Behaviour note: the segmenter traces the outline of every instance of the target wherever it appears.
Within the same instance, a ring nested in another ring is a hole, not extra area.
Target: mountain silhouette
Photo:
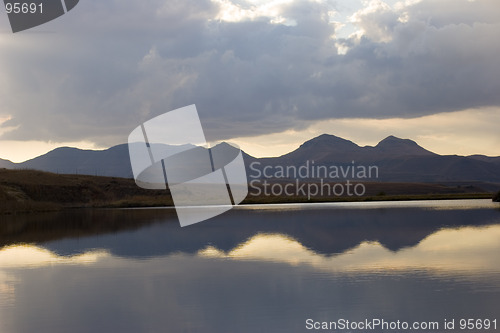
[[[383,159],[388,159],[399,158],[407,156],[437,156],[437,155],[421,147],[412,140],[404,139],[400,139],[393,136],[389,136],[380,142],[374,147],[370,146],[361,147],[351,141],[332,135],[324,134],[308,141],[303,144],[296,150],[277,158],[268,159],[274,164],[278,164],[286,162],[296,162],[314,161],[319,164],[351,163],[352,161],[361,162],[379,161]]]
[[[309,161],[318,166],[350,166],[353,162],[357,165],[377,166],[379,170],[379,178],[373,181],[408,182],[473,182],[500,183],[500,157],[490,157],[479,155],[466,156],[448,155],[439,155],[423,148],[413,141],[390,136],[382,140],[375,146],[366,146],[362,147],[351,141],[332,135],[324,134],[305,142],[294,151],[278,157],[256,158],[243,152],[247,168],[253,163],[255,168],[286,166],[300,167]],[[0,160],[0,167],[12,169],[33,169],[64,174],[81,174],[133,178],[130,162],[128,145],[122,144],[103,150],[84,150],[66,147],[58,148],[36,158],[20,163],[15,163],[5,160]],[[170,149],[166,144],[164,149]]]
[[[407,139],[401,139],[394,136],[389,136],[383,140],[378,143],[372,150],[378,154],[390,156],[436,156],[436,154],[425,149],[420,146],[415,142],[411,140]]]
[[[48,153],[27,161],[21,163],[15,164],[15,168],[26,169],[32,169],[63,174],[80,174],[106,176],[112,176],[126,178],[132,178],[133,176],[129,159],[128,144],[121,144],[105,150],[83,150],[76,148],[63,147],[54,149]]]
[[[405,182],[446,182],[461,181],[500,182],[500,157],[489,157],[476,155],[469,157],[450,155],[438,155],[420,146],[415,141],[389,136],[373,147],[369,146],[361,147],[351,141],[334,136],[325,134],[308,141],[295,150],[279,157],[262,159],[258,159],[261,169],[270,166],[293,166],[298,167],[314,160],[315,166],[324,165],[349,166],[353,161],[358,165],[373,165],[379,167],[379,181]]]
[[[490,157],[483,155],[470,155],[469,158],[486,162],[489,162],[494,163],[500,165],[500,157]]]
[[[16,164],[8,160],[0,159],[0,168],[3,168],[10,169],[14,168],[15,165]]]

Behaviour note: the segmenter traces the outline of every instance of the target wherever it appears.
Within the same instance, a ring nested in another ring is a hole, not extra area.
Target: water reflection
[[[424,239],[416,246],[392,252],[377,242],[363,242],[356,247],[335,255],[327,255],[315,252],[294,239],[285,234],[258,234],[226,252],[210,245],[198,251],[195,256],[210,259],[246,260],[282,263],[294,266],[301,265],[309,265],[313,268],[327,272],[398,271],[421,271],[469,274],[500,273],[500,262],[497,257],[500,252],[500,224],[484,227],[465,227],[454,229],[442,229]],[[45,248],[32,245],[16,245],[3,248],[0,252],[0,268],[31,268],[60,265],[89,265],[114,257],[106,250],[94,250],[70,256],[59,255]]]
[[[285,208],[248,209],[244,207],[211,221],[188,228],[180,228],[171,210],[95,211],[75,211],[56,215],[33,217],[17,225],[13,220],[2,231],[3,247],[0,251],[0,332],[303,332],[306,318],[318,320],[381,318],[389,320],[442,320],[453,318],[498,318],[500,291],[500,211],[479,205],[474,208],[375,207],[368,209],[308,207],[289,211]]]
[[[369,203],[370,209],[339,208],[335,205],[296,205],[281,207],[242,207],[203,223],[186,228],[179,228],[174,209],[107,210],[69,211],[60,213],[7,219],[0,224],[0,247],[21,243],[37,244],[61,255],[73,255],[95,249],[103,249],[115,255],[126,257],[154,257],[179,252],[196,253],[210,245],[224,252],[230,251],[258,234],[284,234],[317,253],[328,255],[338,254],[354,248],[364,242],[375,242],[392,251],[414,246],[431,234],[443,228],[457,228],[467,226],[484,226],[497,224],[500,220],[500,211],[483,207],[485,201],[477,200],[478,209],[463,209],[445,210],[449,202],[435,202],[442,208],[400,207],[398,202],[392,209],[383,204],[379,207]]]
[[[65,264],[81,265],[95,263],[101,258],[108,256],[110,255],[103,250],[97,251],[91,251],[72,256],[60,256],[44,248],[27,245],[17,245],[4,248],[0,251],[0,268],[33,268],[45,266],[51,266]]]
[[[200,251],[198,255],[214,258],[223,258],[235,260],[255,260],[287,263],[291,265],[308,264],[317,269],[332,272],[389,271],[393,272],[408,270],[417,271],[448,272],[456,272],[460,274],[483,274],[487,272],[500,272],[500,262],[497,257],[500,252],[500,224],[481,228],[465,227],[458,229],[443,229],[427,237],[415,247],[403,249],[395,253],[385,248],[378,242],[364,242],[356,247],[338,255],[332,256],[319,254],[305,247],[297,241],[281,234],[258,234],[236,248],[226,253],[210,246]]]

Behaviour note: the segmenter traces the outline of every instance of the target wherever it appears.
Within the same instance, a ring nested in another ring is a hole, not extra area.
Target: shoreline
[[[169,190],[147,190],[139,188],[133,179],[82,175],[63,175],[33,170],[14,170],[0,169],[0,215],[11,215],[58,211],[67,209],[90,208],[140,208],[173,207],[174,203]],[[378,182],[366,183],[368,191],[364,196],[317,196],[309,197],[301,195],[292,196],[255,194],[250,191],[245,200],[241,204],[319,203],[338,202],[361,202],[433,200],[486,199],[492,199],[499,194],[481,188],[477,185],[464,181],[459,184],[447,185],[431,183],[390,183]]]
[[[359,203],[366,202],[392,202],[415,201],[467,200],[493,199],[493,193],[474,193],[472,194],[456,194],[448,195],[444,194],[428,195],[405,195],[383,196],[373,196],[350,198],[338,197],[340,198],[325,198],[317,199],[278,197],[274,197],[251,199],[247,198],[240,204],[245,206],[260,205],[287,204],[326,203],[348,203],[355,202]],[[51,202],[32,202],[25,204],[19,204],[13,209],[0,209],[0,215],[13,215],[34,214],[39,213],[78,209],[121,209],[128,208],[132,209],[137,208],[174,208],[174,204],[167,204],[160,202],[155,203],[130,200],[124,200],[124,201],[94,204],[68,205],[63,205]]]

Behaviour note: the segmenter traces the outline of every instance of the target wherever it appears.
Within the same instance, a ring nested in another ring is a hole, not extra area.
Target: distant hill
[[[452,155],[445,156],[436,154],[420,146],[414,141],[390,136],[381,141],[375,146],[366,146],[362,147],[351,141],[332,135],[325,134],[307,141],[295,150],[282,156],[269,158],[255,158],[243,152],[247,167],[253,162],[258,162],[258,168],[282,166],[293,166],[298,168],[308,162],[314,161],[315,165],[335,166],[350,166],[354,160],[356,165],[371,165],[379,167],[379,178],[371,180],[394,182],[475,182],[494,183],[493,190],[500,182],[500,157],[490,157],[479,155],[473,155],[468,157]],[[132,173],[127,144],[122,144],[100,151],[63,147],[22,163],[14,163],[4,160],[0,160],[0,168],[15,169],[33,169],[62,174],[78,174],[132,178]],[[161,149],[176,149],[171,146],[166,146]]]
[[[127,178],[133,178],[129,157],[128,144],[121,144],[102,151],[90,150],[83,150],[75,148],[63,147],[55,149],[45,154],[30,160],[15,165],[15,168],[26,169],[31,169],[63,174],[77,174],[90,175],[109,176]]]
[[[489,162],[494,163],[500,165],[500,157],[490,157],[482,155],[472,155],[467,157],[469,157],[469,158],[486,162]]]
[[[0,168],[4,168],[9,169],[14,168],[15,165],[16,164],[8,160],[0,159]]]

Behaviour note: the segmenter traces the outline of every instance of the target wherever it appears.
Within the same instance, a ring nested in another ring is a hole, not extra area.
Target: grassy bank
[[[306,195],[284,196],[274,195],[265,195],[265,187],[251,187],[248,195],[244,202],[249,204],[305,202],[338,202],[355,201],[359,202],[366,201],[393,201],[416,200],[434,200],[457,199],[492,199],[493,193],[484,190],[476,185],[470,184],[455,184],[451,185],[428,183],[404,183],[372,182],[362,183],[364,189],[363,195],[359,196],[355,195],[353,189],[358,183],[352,182],[351,191],[351,195],[344,194],[340,196],[330,195],[321,195],[320,191],[316,191],[324,185],[326,191],[333,188],[335,184],[308,183],[303,186],[302,192],[308,192],[307,188],[311,185],[312,193],[316,192],[320,192],[319,194],[309,197]],[[291,193],[301,193],[300,190],[292,185],[287,189]],[[267,194],[272,193],[271,186],[267,186]],[[283,183],[281,189],[287,184]],[[279,193],[280,187],[276,186]]]
[[[359,202],[382,201],[403,201],[426,200],[448,200],[471,199],[492,199],[492,193],[450,193],[448,194],[431,194],[409,195],[402,194],[400,195],[387,195],[363,196],[359,197],[355,196],[347,197],[321,197],[307,198],[307,196],[277,197],[248,197],[242,202],[246,204],[291,203],[308,203],[331,202]]]
[[[172,200],[168,191],[154,190],[147,190],[139,188],[132,179],[79,175],[61,175],[52,173],[30,170],[12,170],[0,169],[0,213],[9,214],[60,210],[64,208],[83,207],[120,207],[143,206],[159,206],[172,205]]]
[[[63,175],[31,170],[12,170],[0,169],[0,214],[14,214],[34,212],[53,211],[67,208],[86,207],[112,207],[116,208],[133,207],[149,207],[172,206],[173,202],[168,190],[147,190],[139,188],[132,179],[108,177],[79,175]],[[486,192],[475,186],[467,185],[448,186],[437,184],[407,183],[367,183],[365,196],[314,196],[310,199],[303,195],[290,196],[268,195],[256,195],[250,188],[250,193],[243,203],[252,204],[306,202],[377,201],[419,200],[466,199],[493,198],[493,193]]]

